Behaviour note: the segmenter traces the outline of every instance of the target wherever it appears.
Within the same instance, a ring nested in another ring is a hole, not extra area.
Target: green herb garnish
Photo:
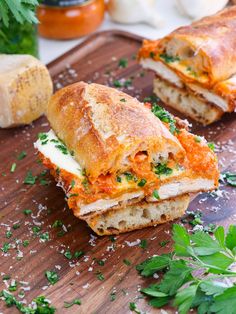
[[[24,247],[27,247],[29,244],[29,240],[24,240],[22,243]]]
[[[61,151],[64,155],[67,155],[68,153],[68,151],[65,145],[61,143],[62,144],[55,145],[55,147]]]
[[[167,111],[163,108],[155,103],[152,104],[152,108],[151,110],[155,116],[159,118],[162,121],[169,124],[170,128],[170,132],[173,134],[175,133],[179,133],[179,131],[176,127],[175,124],[176,122],[172,115]]]
[[[44,242],[51,240],[50,239],[49,233],[47,232],[44,233],[40,235],[40,239]]]
[[[73,257],[71,252],[68,250],[64,253],[64,256],[68,259],[72,259],[72,257]]]
[[[201,138],[198,136],[194,136],[194,138],[195,142],[200,143],[201,142]]]
[[[167,168],[167,163],[161,163],[157,164],[154,168],[155,175],[156,174],[160,176],[161,175],[166,175],[166,176],[171,174],[173,173],[173,169],[172,169],[168,167]]]
[[[29,215],[32,214],[32,210],[28,209],[24,209],[23,212],[25,215]]]
[[[105,278],[103,274],[102,274],[99,270],[96,274],[98,280],[103,281]]]
[[[146,239],[142,239],[139,246],[143,249],[146,249],[148,245],[148,244]]]
[[[21,151],[17,157],[18,160],[20,160],[24,159],[27,155],[28,154],[24,151],[22,151],[22,153]]]
[[[9,230],[5,232],[7,233],[5,235],[7,239],[11,238],[12,234],[13,233]]]
[[[160,58],[164,60],[166,64],[167,63],[172,63],[178,61],[180,61],[180,58],[176,56],[171,56],[165,53],[161,54],[160,53]]]
[[[236,173],[226,172],[222,174],[223,179],[225,180],[227,184],[231,186],[236,187]]]
[[[81,300],[77,298],[72,301],[70,302],[64,302],[64,308],[69,308],[73,306],[74,305],[81,305]]]
[[[176,224],[173,227],[174,252],[169,254],[156,255],[146,260],[136,267],[142,276],[147,277],[151,276],[155,273],[164,273],[162,279],[146,288],[140,290],[145,294],[151,298],[149,304],[154,307],[160,308],[168,304],[172,304],[178,308],[178,313],[183,314],[189,313],[191,309],[195,309],[200,313],[220,313],[235,314],[236,286],[233,282],[231,286],[222,282],[228,277],[236,277],[236,272],[233,271],[232,266],[235,262],[236,256],[236,225],[231,225],[226,233],[223,227],[219,226],[214,232],[214,238],[203,231],[198,231],[193,234],[189,234],[185,228]]]
[[[131,263],[128,259],[124,259],[123,262],[125,265],[130,266],[131,264]]]
[[[45,274],[46,277],[50,283],[50,284],[54,285],[55,283],[59,281],[59,277],[57,273],[54,271],[46,271]]]
[[[16,168],[16,163],[13,163],[11,166],[10,172],[12,173],[15,172]]]
[[[120,99],[120,102],[126,102],[126,100],[127,99],[124,98]]]
[[[215,148],[215,144],[212,142],[208,142],[207,144],[210,149],[214,152]]]
[[[1,247],[2,252],[7,253],[11,246],[9,242],[8,244],[7,242],[3,244],[2,249]]]
[[[111,302],[115,301],[116,297],[116,291],[115,293],[114,291],[110,293],[110,300]]]
[[[34,185],[37,179],[37,176],[33,176],[32,172],[30,169],[27,173],[27,174],[24,180],[24,184],[33,185]]]
[[[154,190],[152,195],[153,195],[154,198],[159,199],[160,199],[160,198],[159,194],[157,190]]]
[[[146,179],[142,179],[138,182],[138,186],[141,187],[145,186],[145,185],[147,181]]]
[[[119,61],[118,66],[122,68],[126,68],[128,64],[128,60],[124,58],[121,58]]]
[[[136,304],[134,302],[130,302],[129,305],[129,307],[130,311],[134,312],[138,314],[142,314],[141,313],[138,309]]]
[[[58,228],[63,226],[63,222],[60,220],[55,220],[53,224],[52,225],[53,228]]]

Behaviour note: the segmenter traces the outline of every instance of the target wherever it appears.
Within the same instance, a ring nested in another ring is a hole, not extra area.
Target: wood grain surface
[[[0,141],[1,145],[0,158],[0,225],[1,247],[6,243],[11,243],[7,254],[1,251],[0,264],[1,279],[0,283],[1,291],[12,280],[2,281],[4,274],[9,275],[18,282],[16,297],[23,289],[25,294],[24,300],[28,303],[37,295],[45,295],[57,309],[57,313],[129,313],[129,303],[134,301],[142,312],[158,313],[161,311],[150,308],[147,301],[139,292],[140,287],[148,285],[147,280],[143,280],[137,273],[135,266],[149,256],[166,252],[171,250],[171,241],[163,248],[160,242],[171,240],[171,223],[118,236],[114,239],[110,237],[99,238],[91,232],[84,222],[75,218],[67,207],[62,190],[58,187],[48,173],[42,172],[45,168],[37,162],[37,158],[33,145],[38,133],[50,130],[46,118],[42,117],[30,126],[4,130],[0,130]],[[144,72],[136,62],[135,55],[141,44],[141,38],[122,32],[115,31],[95,34],[83,43],[48,65],[54,82],[55,90],[77,81],[96,82],[113,86],[114,80],[132,80],[132,85],[123,90],[141,100],[152,93],[152,73]],[[236,114],[224,115],[221,121],[205,128],[193,122],[193,131],[216,143],[221,171],[236,171]],[[226,226],[236,221],[236,196],[235,189],[222,185],[219,192],[199,195],[191,202],[189,210],[202,210],[205,224],[212,222]],[[61,279],[54,285],[50,285],[44,274],[47,270],[56,271]],[[37,177],[35,185],[28,185],[23,183],[29,169]],[[79,259],[68,259],[63,255],[68,250],[72,253],[82,250],[85,255]],[[68,309],[64,308],[64,301],[70,301],[76,298],[81,298],[82,306],[75,305]],[[16,309],[6,307],[1,300],[0,313],[19,313]],[[128,58],[128,66],[124,68],[117,66],[120,58]],[[147,247],[145,250],[136,244],[138,240],[147,239]],[[16,159],[23,150],[28,155],[21,160]],[[52,227],[55,220],[60,220],[64,226]],[[31,209],[33,214],[25,215],[24,209]],[[13,233],[10,239],[6,238],[6,231]],[[103,274],[104,280],[98,280],[99,271]],[[132,264],[128,266],[123,262],[127,258]],[[16,163],[15,171],[11,173],[11,166]],[[116,295],[115,301],[111,301],[111,294]],[[100,265],[99,260],[103,260],[105,265]],[[176,312],[167,308],[168,313]],[[38,233],[35,227],[40,227]]]

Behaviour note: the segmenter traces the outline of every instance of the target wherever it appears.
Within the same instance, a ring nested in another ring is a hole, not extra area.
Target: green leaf
[[[174,224],[173,227],[173,233],[174,247],[175,253],[179,256],[190,256],[190,254],[188,250],[188,247],[190,247],[190,238],[185,228],[184,227],[177,224]]]
[[[219,244],[222,248],[225,248],[225,235],[224,228],[223,226],[219,226],[214,232],[214,235]]]
[[[155,256],[146,260],[140,264],[136,266],[136,268],[141,274],[141,275],[146,277],[151,276],[156,272],[160,270],[162,270],[169,266],[169,264],[171,260],[171,255],[169,254],[163,254],[160,256]]]
[[[236,304],[236,286],[233,286],[233,287],[226,289],[221,295],[217,295],[214,299],[214,302],[210,309],[213,313],[222,314],[235,314]]]
[[[147,288],[142,289],[141,292],[150,296],[155,297],[165,297],[169,296],[165,293],[159,291],[159,286],[158,284],[154,284],[152,285],[151,285]]]
[[[191,267],[187,266],[185,261],[183,260],[177,260],[171,262],[169,271],[166,272],[159,286],[160,287],[160,291],[170,295],[170,296],[174,295],[181,286],[192,279],[193,278],[191,274],[192,270],[193,270]]]
[[[197,291],[198,287],[198,285],[190,285],[190,286],[181,290],[177,293],[175,298],[174,305],[178,306],[179,314],[187,314],[191,307]]]
[[[203,281],[200,285],[200,288],[207,296],[212,295],[217,295],[221,294],[225,291],[226,287],[222,286],[222,282],[211,281],[205,280],[207,281]]]
[[[228,232],[226,236],[226,241],[225,241],[227,248],[230,248],[228,249],[233,250],[236,246],[236,225],[231,225],[228,230]]]
[[[204,264],[209,265],[205,267],[208,268],[209,268],[209,272],[214,273],[220,273],[225,274],[229,272],[228,269],[228,268],[234,261],[234,259],[227,256],[222,253],[218,252],[211,255],[205,256],[199,256],[199,258]]]
[[[208,234],[202,231],[198,231],[190,237],[193,243],[194,247],[194,252],[198,255],[202,256],[203,255],[210,255],[220,251],[221,248],[217,242]]]
[[[160,298],[153,298],[153,299],[149,301],[149,305],[150,305],[157,308],[163,307],[165,305],[169,303],[170,299],[169,297],[164,297]]]

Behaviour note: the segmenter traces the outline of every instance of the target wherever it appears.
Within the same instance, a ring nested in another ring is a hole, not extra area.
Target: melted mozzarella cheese
[[[34,146],[41,153],[60,169],[63,169],[70,173],[75,175],[79,177],[82,177],[82,169],[78,162],[75,160],[68,150],[67,149],[67,154],[63,154],[62,150],[56,147],[58,144],[62,144],[58,138],[55,134],[53,130],[50,130],[47,134],[46,132],[47,137],[43,140],[38,139]]]

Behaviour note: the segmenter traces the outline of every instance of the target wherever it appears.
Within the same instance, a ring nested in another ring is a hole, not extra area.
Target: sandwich
[[[189,201],[189,193],[211,190],[217,188],[219,175],[216,156],[205,140],[190,133],[166,111],[156,105],[144,104],[132,97],[122,92],[106,86],[78,82],[60,90],[52,97],[47,110],[47,116],[52,128],[48,133],[40,133],[35,146],[43,163],[50,171],[58,183],[65,191],[68,205],[72,209],[75,216],[86,221],[91,228],[99,235],[108,234],[116,234],[165,222],[180,217],[188,207]]]
[[[139,54],[139,61],[143,67],[151,70],[155,72],[156,76],[154,80],[154,92],[162,101],[195,120],[205,125],[209,124],[219,119],[226,112],[233,112],[236,107],[236,37],[234,34],[236,26],[236,7],[233,6],[222,11],[213,16],[207,17],[193,23],[191,25],[179,28],[163,38],[155,41],[149,41],[145,40]]]

